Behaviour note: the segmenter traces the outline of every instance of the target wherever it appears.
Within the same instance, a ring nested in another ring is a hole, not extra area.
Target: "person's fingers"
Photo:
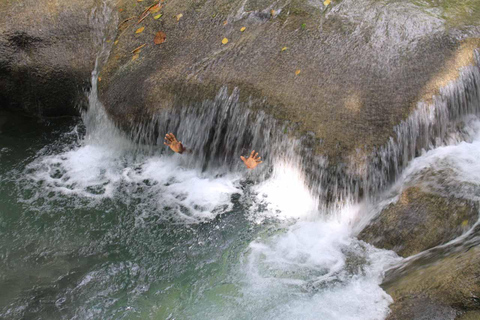
[[[176,138],[174,134],[172,133],[170,133],[170,137],[171,136],[173,140],[176,140]]]
[[[262,162],[264,161],[260,161],[260,162],[257,163],[259,164],[264,163]]]
[[[258,152],[257,152],[254,157],[255,158],[259,157],[258,156]]]
[[[250,157],[253,157],[255,153],[255,150],[253,150],[250,155]]]
[[[170,142],[171,142],[171,138],[169,134],[167,133],[165,137],[166,140]]]
[[[240,156],[241,160],[244,162],[247,160],[242,156]]]
[[[164,141],[164,145],[169,146],[169,143],[165,142]]]
[[[258,158],[253,159],[258,162],[259,160],[260,162],[261,157],[256,157]]]

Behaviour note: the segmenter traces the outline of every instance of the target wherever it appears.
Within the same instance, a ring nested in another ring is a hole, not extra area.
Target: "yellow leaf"
[[[139,27],[141,28],[137,29],[135,33],[138,34],[144,31],[145,27]]]
[[[275,16],[276,12],[276,11],[272,9],[270,12],[270,13],[272,17]]]
[[[120,40],[116,40],[114,43],[114,45],[117,45],[119,41]]]
[[[327,6],[331,3],[331,0],[325,0],[324,3],[325,8]]]
[[[242,32],[244,32],[246,29],[246,27],[243,27],[239,30]]]
[[[223,25],[227,25],[228,23],[228,21],[226,19],[223,23]]]
[[[105,41],[108,43],[112,42],[111,41],[110,39]]]
[[[183,14],[181,13],[177,15],[176,16],[177,21],[179,21],[183,16]]]
[[[461,225],[463,226],[461,227],[466,227],[468,224],[468,220],[464,220]]]
[[[223,38],[222,43],[223,44],[227,44],[229,40],[227,38]]]
[[[139,54],[138,53],[133,56],[132,57],[132,61],[134,61],[139,58]]]
[[[155,20],[159,19],[162,15],[163,14],[159,14],[155,16],[154,17]]]
[[[137,0],[137,2],[143,2],[143,0]]]
[[[282,52],[288,49],[289,48],[285,46],[285,48],[284,46],[281,50]]]
[[[98,77],[98,80],[99,82],[103,80],[102,79],[101,77]]]
[[[299,75],[301,72],[301,70],[299,69],[295,71],[295,75]]]

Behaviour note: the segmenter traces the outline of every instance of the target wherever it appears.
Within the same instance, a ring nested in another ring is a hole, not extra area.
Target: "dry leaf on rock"
[[[331,0],[325,0],[323,4],[324,4],[325,7],[329,5],[331,2]]]
[[[132,61],[134,61],[139,58],[139,54],[134,54],[136,55],[132,56]]]
[[[154,17],[155,20],[159,19],[162,15],[163,14],[159,14],[155,16]]]
[[[282,52],[288,49],[289,48],[285,46],[285,48],[284,46],[281,50]]]
[[[181,13],[177,15],[176,16],[177,21],[179,21],[183,16],[183,14]]]
[[[138,34],[144,31],[145,27],[139,27],[141,28],[137,29],[135,33]]]
[[[160,11],[162,7],[161,5],[157,4],[154,5],[149,8],[149,11],[152,13],[156,13]]]
[[[299,75],[301,72],[301,70],[299,69],[295,71],[295,75]]]
[[[243,27],[239,30],[242,32],[244,32],[246,29],[246,27]]]
[[[229,40],[227,38],[223,38],[222,43],[223,44],[227,44]]]
[[[158,31],[155,36],[154,39],[154,43],[158,45],[166,41],[166,36],[165,32],[161,31]]]

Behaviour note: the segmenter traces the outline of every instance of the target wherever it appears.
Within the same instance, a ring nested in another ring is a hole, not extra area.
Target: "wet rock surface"
[[[387,320],[405,319],[425,320],[436,319],[446,320],[451,319],[478,319],[480,307],[480,273],[478,267],[480,260],[480,248],[476,246],[467,251],[454,253],[435,262],[412,270],[401,277],[384,284],[384,288],[393,298],[394,302],[390,307],[392,311]]]
[[[479,43],[471,38],[478,30],[473,27],[453,25],[442,15],[443,7],[421,7],[409,2],[343,1],[325,7],[322,2],[302,1],[256,1],[185,1],[165,2],[160,12],[163,16],[158,19],[152,18],[158,13],[152,13],[139,23],[139,18],[150,2],[138,3],[125,0],[119,3],[120,21],[132,18],[120,25],[109,61],[102,71],[100,87],[100,97],[109,113],[118,123],[127,127],[139,123],[164,109],[213,98],[221,86],[239,87],[241,99],[255,98],[266,103],[255,105],[278,118],[299,124],[299,133],[313,132],[318,142],[316,149],[318,153],[328,156],[332,163],[356,156],[358,147],[368,149],[384,144],[392,133],[392,128],[406,117],[419,100],[431,98],[438,88],[458,76],[458,67],[472,63],[473,51]],[[166,33],[166,41],[158,46],[154,44],[153,39],[158,30]],[[132,50],[146,43],[136,59]],[[146,28],[140,33],[134,32],[141,27]],[[469,36],[457,36],[466,32],[467,28]],[[221,43],[225,37],[229,43]]]
[[[0,108],[42,117],[51,117],[78,114],[77,106],[83,104],[85,97],[85,92],[90,86],[90,74],[94,65],[96,51],[89,19],[92,10],[97,4],[96,0],[78,1],[19,1],[8,0],[0,2],[0,12],[2,16],[0,23]]]
[[[468,200],[434,194],[417,187],[410,187],[402,192],[397,202],[389,205],[359,234],[359,238],[380,248],[392,250],[401,256],[407,257],[452,240],[471,228],[478,219],[479,208],[477,203]]]

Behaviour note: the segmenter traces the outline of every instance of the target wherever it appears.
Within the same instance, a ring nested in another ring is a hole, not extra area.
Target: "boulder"
[[[394,303],[390,306],[392,312],[386,320],[423,320],[478,319],[480,307],[480,272],[478,267],[480,262],[480,247],[476,246],[466,251],[452,253],[440,259],[433,263],[415,268],[398,278],[383,285],[384,289],[394,299]]]
[[[468,200],[452,197],[447,197],[431,193],[420,188],[415,186],[406,188],[401,194],[397,202],[391,204],[381,211],[359,235],[358,238],[367,242],[377,247],[392,250],[401,256],[407,257],[452,240],[468,230],[478,220],[479,208],[477,203]]]
[[[85,91],[90,87],[90,75],[94,67],[96,51],[95,42],[93,36],[92,25],[88,22],[93,10],[97,5],[96,0],[70,0],[66,1],[28,0],[23,1],[3,0],[0,4],[0,13],[2,17],[0,21],[0,108],[37,116],[48,117],[79,114],[77,106],[85,99]]]
[[[126,127],[144,122],[165,109],[177,108],[193,101],[213,100],[220,87],[239,88],[241,100],[257,99],[265,102],[252,105],[279,119],[298,124],[298,134],[313,132],[317,142],[314,151],[328,157],[331,164],[357,157],[357,148],[370,150],[385,143],[392,134],[392,128],[408,116],[419,100],[429,100],[441,86],[458,77],[460,67],[473,64],[473,50],[479,47],[477,21],[473,17],[477,10],[453,11],[446,15],[447,8],[429,2],[422,5],[412,2],[357,0],[333,1],[326,6],[322,1],[300,0],[291,1],[217,0],[195,1],[194,0],[163,2],[160,12],[150,13],[142,20],[142,13],[155,1],[119,1],[120,19],[119,28],[109,60],[102,71],[99,95],[108,112],[117,123]],[[166,33],[166,42],[154,44],[155,34],[160,31]],[[466,17],[458,22],[460,12]],[[144,45],[137,54],[134,49]]]

